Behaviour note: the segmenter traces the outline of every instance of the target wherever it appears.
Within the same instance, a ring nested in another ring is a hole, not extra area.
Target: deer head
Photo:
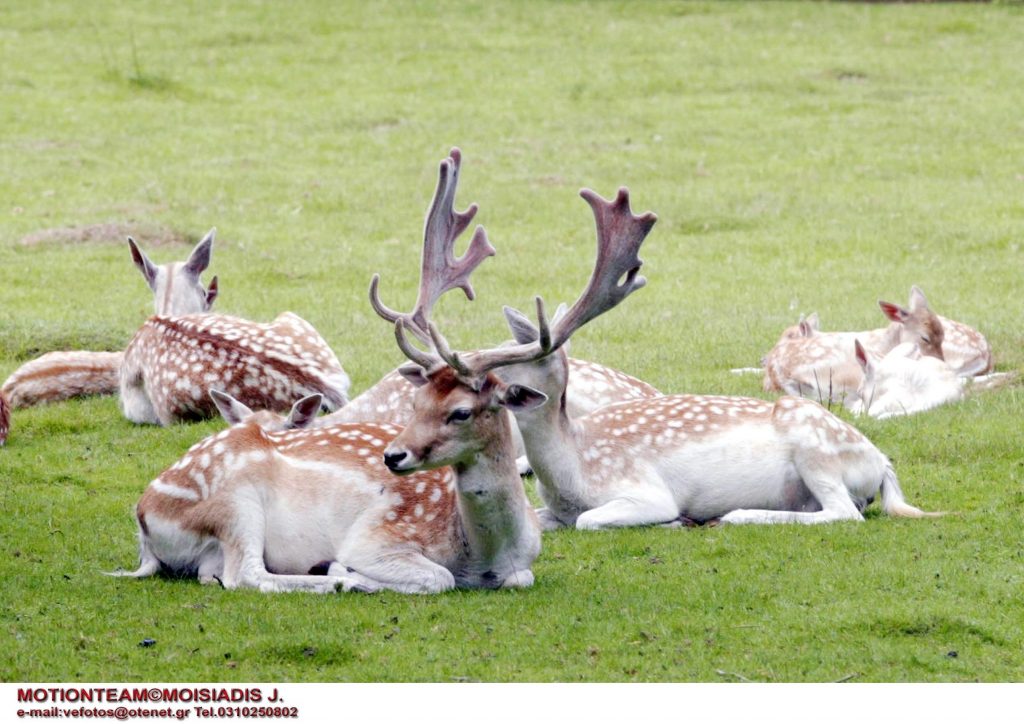
[[[252,422],[267,432],[279,432],[309,428],[315,421],[322,404],[323,396],[317,393],[304,397],[296,402],[287,417],[269,410],[263,410],[256,412],[230,395],[221,391],[212,389],[210,395],[222,416],[231,426],[245,422]]]
[[[592,319],[614,307],[647,282],[639,273],[641,263],[636,252],[657,218],[651,213],[636,218],[629,209],[628,190],[623,187],[611,203],[587,188],[580,195],[590,204],[597,224],[598,248],[597,260],[586,289],[569,309],[548,323],[542,298],[536,298],[538,324],[534,326],[520,312],[506,311],[519,343],[462,355],[453,351],[434,324],[427,322],[432,351],[419,350],[406,339],[404,320],[396,322],[396,343],[414,364],[401,369],[405,377],[422,388],[417,392],[412,422],[385,450],[385,462],[394,472],[409,472],[424,467],[452,464],[457,466],[486,450],[506,456],[511,445],[507,419],[502,410],[522,412],[540,407],[549,395],[527,384],[501,381],[492,371],[499,368],[540,362],[560,351],[574,332]]]
[[[944,359],[942,344],[944,337],[944,330],[941,320],[930,308],[924,294],[917,286],[912,286],[908,308],[884,301],[878,301],[883,314],[890,320],[901,325],[900,342],[911,342],[918,346],[924,355]]]
[[[216,229],[209,231],[195,247],[186,261],[156,266],[144,253],[133,238],[129,237],[128,241],[133,261],[142,274],[154,294],[155,315],[163,316],[173,316],[207,312],[218,295],[218,282],[216,276],[212,279],[208,288],[204,288],[200,280],[201,273],[209,266]]]

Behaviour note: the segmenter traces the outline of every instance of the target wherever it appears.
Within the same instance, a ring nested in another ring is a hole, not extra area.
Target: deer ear
[[[156,281],[158,270],[157,268],[142,251],[132,237],[128,237],[128,242],[132,257],[134,263],[143,275],[151,289],[155,290]]]
[[[892,321],[902,323],[909,318],[910,314],[907,310],[895,304],[881,300],[877,303],[885,316]]]
[[[420,365],[413,363],[409,363],[401,366],[397,370],[400,375],[416,387],[421,387],[426,385],[429,381],[427,373]]]
[[[286,429],[303,429],[308,427],[315,421],[320,409],[323,399],[323,395],[316,393],[303,398],[296,402],[292,408],[286,422]]]
[[[873,364],[869,358],[867,352],[860,342],[861,341],[855,339],[855,356],[858,363],[866,375],[873,370]]]
[[[915,285],[912,286],[909,303],[909,307],[912,312],[920,309],[929,309],[929,306],[926,297],[920,288]]]
[[[205,294],[205,298],[206,310],[209,310],[212,306],[219,293],[218,282],[218,277],[214,276],[211,281]]]
[[[504,305],[503,309],[507,324],[516,342],[520,344],[527,344],[539,340],[539,331],[535,325],[523,314],[517,310]]]
[[[810,330],[814,331],[818,331],[820,328],[820,321],[818,313],[814,312],[809,315],[804,321],[808,326]]]
[[[513,412],[528,410],[541,406],[548,400],[548,396],[544,393],[527,386],[518,384],[509,384],[499,391],[497,398],[499,404]]]
[[[216,228],[212,228],[201,240],[193,250],[189,258],[185,263],[184,270],[197,278],[209,265],[212,252],[212,246],[216,232]]]
[[[806,320],[802,320],[799,324],[799,328],[800,336],[806,338],[812,337],[815,333],[815,328]]]
[[[243,421],[254,413],[251,409],[230,395],[221,391],[214,389],[210,389],[210,395],[224,419],[231,425],[235,425]]]

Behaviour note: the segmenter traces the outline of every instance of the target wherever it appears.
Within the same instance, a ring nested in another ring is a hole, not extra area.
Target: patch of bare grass
[[[129,235],[147,247],[156,247],[169,245],[194,243],[197,239],[191,236],[167,227],[153,224],[126,222],[105,222],[93,224],[59,227],[43,229],[24,236],[17,242],[22,246],[35,246],[45,244],[123,243]]]

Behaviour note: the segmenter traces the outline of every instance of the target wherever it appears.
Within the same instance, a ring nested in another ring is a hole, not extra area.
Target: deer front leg
[[[402,593],[437,593],[452,589],[456,585],[454,576],[449,570],[431,561],[418,552],[409,551],[374,557],[372,560],[360,561],[357,557],[347,556],[345,563],[338,562],[332,563],[328,571],[330,575],[341,574],[366,585],[396,591]]]
[[[535,510],[537,515],[542,531],[549,531],[558,529],[566,526],[567,524],[555,516],[547,507],[541,508]]]
[[[576,528],[582,530],[594,530],[607,528],[662,524],[676,520],[679,516],[678,506],[667,490],[633,490],[602,505],[582,513],[576,520]]]

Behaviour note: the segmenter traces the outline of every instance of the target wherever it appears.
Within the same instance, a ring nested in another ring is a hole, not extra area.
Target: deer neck
[[[455,465],[458,508],[465,541],[465,557],[455,574],[460,585],[476,587],[498,587],[514,572],[527,570],[540,551],[540,528],[535,514],[526,497],[517,470],[508,413],[496,415],[497,428],[484,448],[469,461]]]
[[[551,513],[564,523],[571,524],[579,513],[587,508],[575,504],[583,499],[586,487],[581,450],[583,427],[568,416],[566,401],[566,393],[564,388],[558,404],[546,404],[534,410],[518,413],[516,417],[530,464],[537,481],[537,490]]]

